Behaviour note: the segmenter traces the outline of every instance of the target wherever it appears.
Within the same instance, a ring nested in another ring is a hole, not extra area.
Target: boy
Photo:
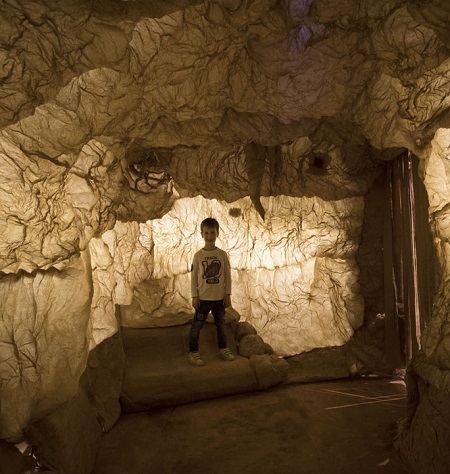
[[[219,234],[219,224],[217,220],[212,218],[207,218],[201,222],[201,233],[205,243],[204,247],[195,253],[193,260],[191,282],[192,306],[196,309],[190,332],[189,343],[189,362],[196,366],[203,366],[204,363],[199,353],[199,340],[200,332],[211,310],[217,331],[219,352],[224,360],[232,361],[236,358],[227,346],[227,342],[225,322],[225,308],[231,306],[231,277],[229,260],[226,252],[216,247],[215,242]]]

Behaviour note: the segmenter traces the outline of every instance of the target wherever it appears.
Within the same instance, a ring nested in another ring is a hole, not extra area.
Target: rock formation
[[[222,224],[221,245],[230,252],[235,286],[233,305],[280,355],[293,355],[316,348],[345,344],[368,319],[384,312],[380,234],[367,232],[369,210],[374,214],[372,225],[382,226],[382,204],[368,206],[370,193],[380,193],[385,164],[407,150],[417,156],[430,203],[429,211],[440,275],[433,311],[422,338],[422,352],[409,364],[413,386],[422,386],[399,440],[400,450],[418,468],[449,463],[441,420],[436,421],[437,442],[424,452],[415,445],[426,433],[414,417],[416,412],[434,419],[425,401],[449,399],[450,355],[448,269],[450,258],[448,239],[450,119],[450,5],[444,0],[344,0],[337,4],[328,0],[214,0],[133,1],[5,0],[0,5],[0,409],[0,439],[19,443],[30,425],[70,401],[78,391],[90,352],[117,333],[119,326],[163,326],[185,321],[190,311],[188,287],[189,259],[199,242],[198,223],[207,213],[215,213]]]

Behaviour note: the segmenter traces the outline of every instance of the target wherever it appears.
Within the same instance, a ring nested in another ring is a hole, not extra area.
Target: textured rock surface
[[[113,427],[120,415],[119,397],[121,392],[124,357],[121,336],[117,333],[90,352],[86,370],[81,377],[79,389],[74,397],[62,404],[45,416],[31,423],[26,432],[27,442],[33,445],[36,458],[42,465],[59,473],[76,474],[91,472],[94,465],[101,435]]]
[[[448,472],[450,467],[450,454],[448,448],[450,440],[450,379],[448,370],[440,370],[429,364],[423,354],[418,354],[406,378],[408,389],[408,415],[401,420],[399,434],[396,441],[396,445],[408,463],[413,466],[415,473],[430,472],[438,474],[444,474]]]
[[[200,345],[200,352],[205,365],[201,367],[191,366],[187,359],[187,353],[190,325],[183,325],[142,329],[126,328],[122,329],[126,362],[121,400],[123,412],[142,411],[162,407],[174,406],[229,395],[265,389],[286,381],[288,374],[288,364],[284,359],[269,355],[253,355],[248,359],[237,354],[235,334],[236,323],[232,321],[227,326],[228,348],[237,355],[234,361],[224,361],[218,352],[216,330],[213,323],[206,323],[201,332]]]
[[[39,271],[35,275],[24,274],[4,276],[0,281],[0,312],[2,316],[0,320],[2,337],[0,344],[2,357],[1,362],[2,384],[1,382],[0,437],[12,440],[19,440],[22,428],[27,424],[31,416],[38,418],[75,394],[78,388],[78,378],[84,370],[88,353],[87,338],[91,299],[92,283],[88,256],[84,252],[81,257],[74,257],[72,265],[60,271],[53,269],[46,272]]]
[[[450,272],[450,246],[449,242],[450,232],[450,215],[449,211],[450,197],[450,129],[441,129],[436,134],[423,167],[424,181],[428,193],[430,206],[429,208],[430,218],[433,228],[441,274],[440,285],[435,296],[433,318],[428,326],[424,335],[424,351],[438,368],[450,371],[450,315],[448,308],[450,301],[450,290],[447,283]]]
[[[265,354],[265,344],[263,339],[259,336],[255,334],[256,335],[247,335],[242,338],[239,342],[239,354],[245,357],[249,358],[253,355],[261,355]]]
[[[405,146],[423,159],[443,281],[448,281],[447,183],[436,179],[447,174],[450,96],[450,7],[448,1],[377,0],[332,2],[328,0],[273,0],[204,2],[187,0],[146,2],[113,0],[108,2],[4,0],[0,13],[0,288],[0,361],[1,437],[17,438],[31,416],[35,417],[73,396],[90,349],[117,330],[112,304],[131,305],[142,281],[153,279],[155,298],[143,297],[141,320],[150,307],[166,315],[173,304],[186,305],[186,259],[158,258],[159,245],[141,223],[164,217],[178,197],[194,198],[198,195],[233,202],[245,199],[252,203],[253,223],[266,214],[266,231],[255,234],[244,262],[235,255],[235,281],[255,291],[237,291],[238,309],[277,350],[286,344],[290,353],[346,341],[361,322],[361,301],[357,281],[356,253],[364,198],[377,172],[380,158],[388,159]],[[322,230],[320,242],[310,226],[301,230],[315,241],[298,241],[295,231],[288,234],[302,251],[291,250],[285,238],[286,228],[271,217],[284,212],[259,197],[283,195],[299,198],[310,197],[315,206],[309,209],[313,224]],[[449,371],[448,290],[443,282],[436,297],[435,312],[423,339],[423,350],[433,366]],[[360,203],[344,207],[357,226],[319,224],[344,211],[338,203]],[[284,307],[285,292],[272,292],[278,282],[290,288],[296,281],[299,289]],[[318,330],[319,336],[307,343],[300,335]],[[375,311],[376,296],[363,289]],[[87,267],[87,247],[93,257],[92,271]],[[9,411],[13,399],[17,405],[17,418]],[[140,244],[145,235],[156,247]],[[296,277],[293,265],[301,265],[302,275]],[[242,273],[245,263],[252,272],[250,278]],[[266,237],[279,244],[267,249]],[[306,313],[292,311],[292,306],[306,308]],[[281,238],[273,229],[282,227]],[[196,233],[192,227],[185,240]],[[189,213],[189,226],[196,220]]]
[[[352,369],[347,352],[346,346],[340,346],[338,347],[324,348],[318,349],[302,354],[293,356],[287,359],[290,367],[288,382],[293,383],[315,382],[323,380],[344,379],[356,373],[355,367]]]
[[[95,416],[95,411],[90,403],[86,392],[82,391],[76,397],[61,405],[49,415],[31,424],[27,431],[27,437],[35,447],[37,459],[52,470],[69,474],[88,473],[92,471],[94,465],[98,447],[102,433],[102,429]]]
[[[430,220],[433,228],[441,278],[434,300],[432,317],[422,337],[422,351],[412,360],[408,382],[408,415],[401,425],[397,445],[405,457],[418,473],[425,471],[440,474],[450,471],[450,458],[448,450],[450,427],[450,318],[448,309],[450,300],[448,284],[450,256],[449,236],[450,168],[449,161],[450,129],[442,129],[437,131],[423,165],[424,182],[428,192]]]
[[[228,251],[232,270],[233,288],[232,303],[243,319],[249,321],[278,354],[290,355],[317,347],[343,344],[363,322],[363,302],[358,285],[358,268],[355,261],[359,242],[363,215],[363,198],[357,197],[333,201],[323,201],[317,198],[278,197],[260,198],[266,214],[264,223],[247,197],[229,204],[200,197],[180,199],[163,218],[140,225],[141,232],[128,247],[122,246],[124,255],[118,259],[121,263],[136,245],[146,245],[153,258],[151,276],[135,286],[133,302],[121,309],[123,326],[146,327],[182,323],[183,313],[186,321],[192,317],[189,270],[193,255],[202,245],[198,224],[205,215],[214,215],[221,223],[218,245]],[[127,266],[131,269],[139,265],[136,261]],[[135,275],[129,275],[131,279],[136,282]],[[138,251],[136,259],[142,258]]]
[[[259,355],[255,354],[250,357],[250,362],[252,365],[255,372],[258,383],[260,389],[265,389],[283,382],[287,379],[289,367],[285,360],[274,355]]]
[[[86,370],[83,375],[81,380],[81,384],[85,389],[89,397],[89,401],[95,412],[96,419],[100,424],[103,431],[109,431],[120,416],[120,406],[118,401],[122,386],[123,373],[125,361],[122,340],[120,333],[116,333],[115,335],[105,340],[89,353],[89,357]]]

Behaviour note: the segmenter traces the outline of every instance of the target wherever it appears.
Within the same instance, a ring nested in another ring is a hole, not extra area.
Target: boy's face
[[[202,230],[202,236],[206,244],[210,244],[210,245],[214,244],[219,233],[217,228],[204,226]]]

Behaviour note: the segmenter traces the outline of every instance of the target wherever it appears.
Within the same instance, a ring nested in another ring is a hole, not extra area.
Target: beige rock
[[[255,328],[249,323],[245,321],[242,321],[237,325],[236,330],[236,338],[237,342],[241,342],[240,341],[244,336],[252,334],[257,334],[257,332]]]
[[[289,365],[285,360],[272,355],[252,355],[249,360],[255,371],[259,386],[262,389],[266,389],[274,385],[281,383],[287,379],[289,370]]]
[[[0,437],[12,440],[20,440],[24,429],[32,418],[36,419],[70,398],[77,392],[79,378],[84,370],[88,354],[88,332],[92,290],[91,270],[87,252],[83,252],[80,257],[73,258],[71,265],[60,271],[54,269],[43,272],[39,271],[32,275],[25,274],[4,276],[0,282],[0,330],[2,337],[0,344],[0,369],[3,381],[0,387],[1,408],[0,417]]]
[[[450,145],[450,129],[440,129],[436,133],[423,167],[424,183],[427,190],[430,206],[430,219],[434,232],[436,249],[441,275],[439,287],[436,292],[432,318],[428,324],[422,337],[424,349],[427,355],[431,356],[439,368],[450,369],[450,334],[448,330],[449,315],[445,308],[450,298],[450,294],[446,283],[450,270],[450,246],[448,242],[449,233],[447,224],[449,219],[448,208],[450,201],[450,173],[448,149]]]
[[[116,286],[109,291],[114,291],[117,304],[127,305],[131,303],[133,296],[133,288],[139,282],[150,277],[152,273],[154,263],[153,250],[152,230],[151,226],[144,225],[134,222],[128,223],[116,222],[115,227],[111,230],[106,232],[102,235],[102,239],[108,247],[111,256],[114,263],[113,268]]]
[[[289,377],[288,379],[289,383],[302,383],[315,382],[323,380],[327,380],[344,379],[350,376],[351,370],[348,366],[348,351],[344,345],[337,347],[331,347],[316,349],[309,352],[293,356],[287,359],[290,367]]]
[[[117,333],[90,352],[86,370],[81,377],[79,391],[67,402],[63,403],[37,421],[33,421],[26,431],[26,437],[29,443],[33,445],[34,454],[41,464],[51,467],[59,472],[75,473],[86,472],[91,472],[99,445],[101,434],[111,429],[118,419],[121,413],[119,398],[122,386],[122,378],[124,366],[124,357],[121,334]]]
[[[119,328],[116,316],[115,294],[114,289],[116,284],[114,272],[113,260],[107,246],[101,238],[94,238],[90,240],[89,249],[91,257],[93,288],[92,302],[89,322],[90,334],[90,349],[92,349],[97,345],[117,332]]]
[[[89,400],[95,412],[96,419],[100,424],[104,432],[110,430],[114,425],[118,419],[121,413],[121,408],[119,403],[119,399],[122,387],[123,375],[125,364],[125,359],[121,334],[118,332],[111,337],[105,340],[94,349],[90,351],[87,366],[81,380],[81,386],[84,387],[89,397]]]
[[[360,198],[351,198],[340,201],[326,202],[317,199],[284,197],[261,199],[267,211],[264,223],[247,198],[228,204],[213,200],[208,201],[200,197],[181,199],[175,203],[172,210],[161,219],[140,224],[140,232],[128,246],[133,249],[138,241],[153,257],[153,267],[149,262],[149,276],[139,282],[138,276],[128,277],[123,268],[133,269],[132,264],[124,262],[132,256],[124,254],[116,272],[120,277],[135,282],[132,303],[121,307],[122,324],[131,327],[163,326],[188,321],[191,313],[189,268],[195,251],[203,245],[198,226],[204,216],[214,215],[221,224],[218,245],[228,251],[232,268],[233,291],[232,300],[233,306],[243,319],[254,325],[256,329],[278,354],[295,354],[318,347],[344,344],[362,323],[363,303],[358,287],[358,268],[354,260],[361,230],[362,202]],[[149,238],[144,239],[141,232],[145,229]]]
[[[265,345],[264,341],[261,337],[256,334],[246,334],[239,342],[239,347],[238,345],[239,353],[241,356],[249,358],[253,355],[261,355],[265,354]]]
[[[95,461],[98,447],[102,433],[102,429],[96,418],[96,414],[85,391],[80,391],[77,396],[61,405],[49,415],[31,424],[27,431],[27,438],[35,447],[35,455],[40,463],[51,468],[57,472],[63,472],[69,474],[87,473],[92,471]]]
[[[37,269],[47,269],[53,267],[61,269],[70,262],[70,258],[86,248],[91,238],[97,236],[111,224],[110,206],[113,199],[117,199],[120,194],[118,183],[122,176],[116,160],[111,155],[106,148],[92,141],[85,145],[80,152],[60,157],[63,162],[66,157],[68,169],[50,160],[44,160],[39,164],[25,154],[21,147],[0,135],[0,163],[2,170],[0,177],[0,194],[2,198],[2,205],[0,209],[0,224],[4,234],[0,247],[0,270],[4,273],[15,273],[21,270],[31,272]]]

